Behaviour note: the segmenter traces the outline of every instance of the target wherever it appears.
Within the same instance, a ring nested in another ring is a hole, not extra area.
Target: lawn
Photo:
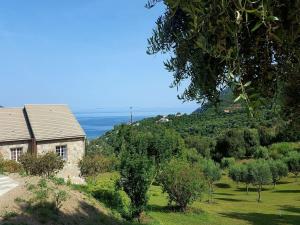
[[[214,203],[207,203],[207,196],[203,196],[201,201],[199,200],[192,205],[187,213],[174,212],[167,207],[167,196],[161,193],[161,188],[157,186],[152,186],[149,193],[150,197],[149,208],[147,212],[158,224],[165,225],[240,225],[249,224],[264,225],[268,224],[277,225],[283,225],[300,224],[300,182],[295,182],[295,178],[291,176],[282,180],[280,184],[273,190],[273,186],[266,186],[262,194],[262,203],[256,202],[257,194],[253,187],[247,196],[243,183],[238,186],[225,176],[223,176],[220,182],[216,184],[214,199]]]

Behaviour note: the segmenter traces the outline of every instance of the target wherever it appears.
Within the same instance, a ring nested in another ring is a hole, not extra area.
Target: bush
[[[276,139],[276,132],[275,128],[271,128],[262,126],[258,129],[260,143],[261,145],[266,146],[272,144]]]
[[[258,131],[255,129],[245,129],[244,132],[244,139],[246,151],[246,156],[249,157],[253,156],[255,150],[259,144],[259,140]]]
[[[218,138],[216,146],[214,155],[213,156],[214,159],[220,162],[223,157],[233,157],[237,159],[245,156],[246,152],[244,136],[244,131],[240,129],[230,129]]]
[[[221,162],[221,167],[222,169],[229,168],[233,165],[235,164],[235,159],[232,157],[226,158],[226,157],[222,159]]]
[[[100,173],[109,172],[113,170],[114,170],[117,165],[117,160],[115,157],[111,157],[102,155],[87,155],[89,156],[84,156],[82,160],[79,163],[79,165],[82,177],[83,176],[92,176],[96,175]]]
[[[34,175],[45,176],[49,177],[53,176],[59,172],[59,170],[63,169],[64,164],[64,160],[62,159],[53,152],[49,152],[43,155],[35,156],[29,153],[23,154],[20,158],[20,162],[23,166],[27,174]]]
[[[259,159],[259,158],[264,159],[268,159],[269,157],[269,153],[268,148],[261,146],[260,146],[255,150],[254,154],[254,158]]]
[[[198,198],[199,198],[204,190],[204,178],[199,167],[193,166],[189,163],[182,160],[174,159],[168,163],[164,168],[158,179],[162,186],[164,192],[168,193],[169,203],[175,202],[177,206],[178,206],[180,210],[185,211],[189,203],[190,204]]]
[[[283,142],[279,143],[275,143],[269,146],[269,150],[271,158],[275,159],[279,159],[283,157],[285,157],[290,153],[288,152],[296,151],[300,152],[300,142]]]
[[[87,193],[91,193],[92,196],[98,200],[104,203],[106,207],[108,207],[120,213],[123,218],[128,218],[130,213],[130,200],[127,196],[125,192],[115,189],[119,176],[117,173],[105,173],[98,176],[94,177],[87,178]]]
[[[288,165],[289,171],[295,175],[297,180],[298,175],[300,172],[300,153],[295,151],[292,152],[291,151],[285,159],[286,164]]]
[[[23,170],[22,165],[17,162],[13,160],[6,160],[0,159],[0,173],[6,172],[11,173],[19,173]]]
[[[211,156],[211,152],[213,152],[215,148],[216,144],[216,142],[213,138],[197,136],[190,136],[185,139],[186,145],[190,148],[195,148],[199,154],[200,154],[204,157],[208,158]]]

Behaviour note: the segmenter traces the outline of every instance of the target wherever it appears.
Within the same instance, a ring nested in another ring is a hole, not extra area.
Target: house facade
[[[78,167],[78,163],[85,153],[85,143],[86,135],[70,109],[65,105],[26,105],[22,108],[0,108],[0,153],[4,159],[8,159],[18,161],[20,156],[25,153],[28,152],[39,155],[49,152],[54,152],[66,161],[64,168],[58,175],[64,178],[74,178],[79,177],[80,172]]]

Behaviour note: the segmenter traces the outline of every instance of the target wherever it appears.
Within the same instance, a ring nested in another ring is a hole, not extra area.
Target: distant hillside
[[[234,103],[234,97],[232,92],[231,89],[227,88],[229,89],[224,90],[221,95],[220,98],[221,101],[218,107],[219,112],[231,113],[237,110],[242,110],[243,108],[241,104],[239,103]],[[209,103],[205,103],[202,107],[200,107],[193,112],[193,114],[200,114],[205,112],[208,110],[217,110],[215,106],[212,103],[208,102]]]

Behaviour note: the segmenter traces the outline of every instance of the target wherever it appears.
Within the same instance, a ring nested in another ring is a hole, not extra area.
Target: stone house
[[[18,161],[21,154],[28,152],[35,154],[43,154],[47,152],[55,152],[65,160],[65,165],[63,170],[58,175],[65,178],[69,177],[72,179],[78,177],[80,173],[78,166],[78,162],[85,155],[85,143],[86,137],[85,133],[76,119],[70,110],[66,105],[26,105],[22,108],[0,108],[0,153],[4,159],[8,159]]]

